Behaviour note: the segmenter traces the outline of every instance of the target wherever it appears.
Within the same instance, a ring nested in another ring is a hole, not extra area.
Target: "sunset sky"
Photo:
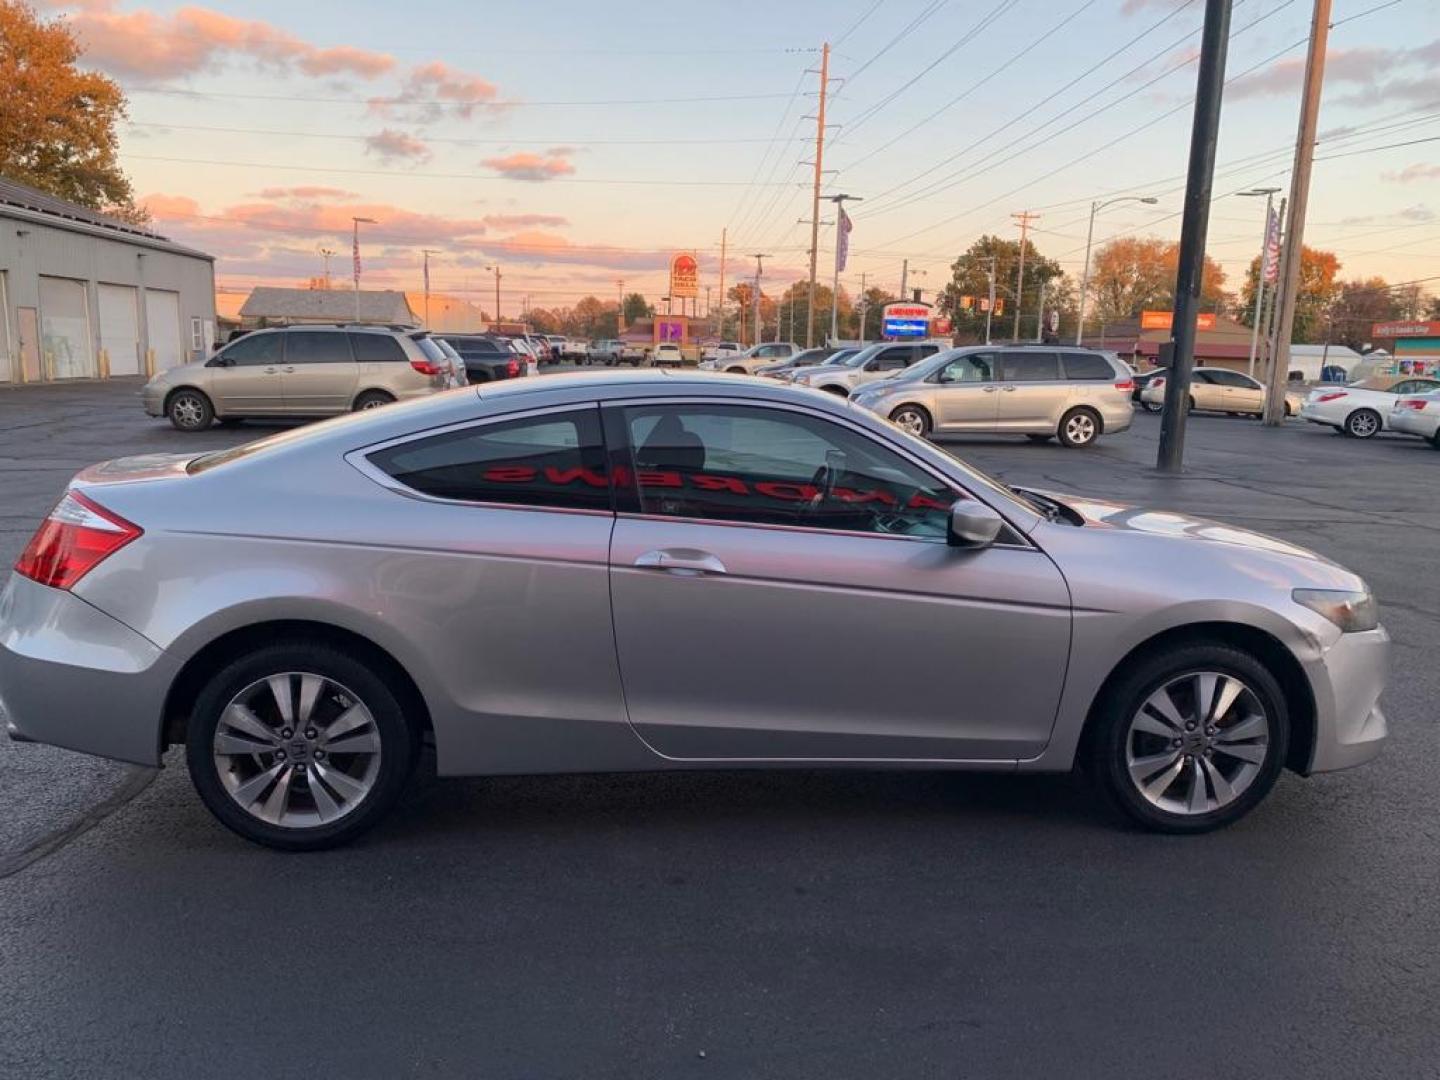
[[[985,231],[1016,236],[1011,211],[1039,212],[1032,239],[1078,278],[1090,200],[1125,194],[1158,196],[1158,206],[1115,205],[1097,219],[1096,243],[1120,233],[1177,236],[1202,5],[1198,0],[837,0],[703,5],[556,2],[502,3],[253,0],[204,6],[80,0],[36,6],[69,17],[88,49],[85,63],[117,76],[131,97],[131,122],[122,129],[123,162],[161,232],[217,254],[220,286],[243,291],[256,283],[299,284],[322,271],[321,247],[335,249],[334,276],[348,283],[351,216],[376,218],[362,233],[367,287],[420,288],[420,249],[431,248],[433,288],[494,305],[487,265],[501,263],[507,315],[526,293],[537,306],[569,305],[587,292],[613,298],[617,278],[653,299],[664,292],[667,254],[685,248],[700,255],[703,284],[716,284],[721,228],[730,227],[729,285],[765,251],[770,283],[804,274],[811,158],[820,42],[834,42],[832,120],[825,189],[858,195],[845,285],[898,287],[903,257],[927,293],[942,284],[952,257]],[[1306,241],[1338,252],[1344,278],[1379,274],[1400,282],[1440,272],[1440,0],[1337,0]],[[1309,0],[1236,0],[1216,193],[1288,184]],[[1264,200],[1224,196],[1213,205],[1209,251],[1229,272],[1231,289],[1260,244]],[[823,230],[820,266],[828,281],[834,230]]]

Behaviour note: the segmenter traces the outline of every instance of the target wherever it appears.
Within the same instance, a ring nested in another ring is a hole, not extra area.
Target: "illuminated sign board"
[[[885,306],[882,312],[882,336],[893,338],[924,337],[928,336],[931,313],[930,305],[922,303],[893,303]]]
[[[670,265],[670,283],[669,296],[676,298],[696,298],[699,292],[698,263],[693,255],[681,253],[673,256]]]
[[[1173,311],[1141,311],[1140,326],[1142,330],[1168,330],[1172,328],[1173,322]],[[1196,330],[1210,330],[1214,328],[1217,316],[1213,313],[1198,313],[1196,319]]]

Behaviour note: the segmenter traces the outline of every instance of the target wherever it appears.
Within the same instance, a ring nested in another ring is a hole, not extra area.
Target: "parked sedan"
[[[1266,389],[1262,383],[1242,373],[1223,368],[1198,367],[1193,370],[1188,405],[1191,411],[1221,412],[1236,415],[1263,415]],[[1141,403],[1158,408],[1163,406],[1168,371],[1153,375],[1141,394]],[[1284,396],[1284,416],[1288,418],[1299,413],[1303,403],[1302,395],[1286,389]]]
[[[846,398],[857,388],[875,381],[894,377],[918,361],[935,355],[942,350],[941,344],[929,342],[916,344],[882,341],[860,350],[838,363],[817,365],[796,370],[788,375],[788,380],[794,384],[822,390]]]
[[[456,335],[446,335],[443,340],[459,354],[464,364],[469,383],[484,383],[519,377],[534,373],[527,362],[528,358],[517,350],[511,340],[490,335]]]
[[[913,435],[976,433],[1015,433],[1040,441],[1056,437],[1067,447],[1086,447],[1103,435],[1127,431],[1134,415],[1130,402],[1132,372],[1112,354],[1085,349],[1036,346],[975,346],[949,350],[917,363],[892,378],[861,387],[852,394],[851,402],[887,418]]]
[[[759,367],[791,358],[801,351],[799,347],[789,342],[762,342],[751,347],[738,355],[718,355],[713,359],[704,361],[698,366],[707,370],[720,370],[735,374],[754,374]]]
[[[1422,394],[1440,388],[1440,379],[1402,376],[1384,376],[1358,381],[1343,387],[1324,388],[1311,391],[1300,408],[1300,416],[1310,422],[1331,427],[1337,431],[1355,438],[1368,439],[1386,429],[1387,421],[1400,396]]]
[[[1388,421],[1391,429],[1399,433],[1419,436],[1428,439],[1436,449],[1440,449],[1440,389],[1413,396],[1403,397],[1396,401]]]
[[[755,369],[754,374],[772,378],[785,378],[788,374],[801,368],[810,367],[822,364],[839,362],[859,351],[858,348],[845,348],[824,346],[806,350],[786,359],[766,364]]]
[[[1141,826],[1188,834],[1227,825],[1254,809],[1286,767],[1305,775],[1357,765],[1377,755],[1387,734],[1380,697],[1389,641],[1360,577],[1300,547],[1227,525],[1075,497],[1008,488],[927,443],[842,401],[775,383],[672,372],[634,372],[517,380],[366,413],[214,453],[126,458],[82,471],[27,546],[0,597],[0,696],[11,736],[157,767],[169,745],[181,742],[198,795],[223,824],[254,841],[297,850],[337,844],[372,826],[398,799],[423,741],[433,744],[440,775],[822,766],[1065,771],[1082,760],[1107,800]],[[796,643],[826,641],[864,615],[865,659],[842,665],[796,653]]]

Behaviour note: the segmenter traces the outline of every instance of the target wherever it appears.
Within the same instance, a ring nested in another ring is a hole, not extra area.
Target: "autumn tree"
[[[625,325],[627,326],[639,319],[644,319],[653,316],[654,310],[646,301],[643,295],[635,291],[625,296],[622,307]]]
[[[589,339],[604,339],[613,338],[618,334],[617,311],[594,296],[590,295],[581,299],[570,312],[570,316],[566,323],[565,333]]]
[[[149,216],[134,204],[131,184],[119,166],[116,124],[126,116],[126,102],[119,85],[105,75],[76,68],[82,51],[75,36],[62,20],[42,21],[28,5],[18,0],[0,0],[0,175],[77,204],[141,223]]]
[[[980,301],[989,295],[989,275],[993,259],[996,299],[1003,301],[1004,313],[994,320],[992,331],[994,339],[1008,338],[1012,332],[1020,247],[1019,242],[985,234],[951,265],[951,280],[940,293],[937,305],[940,312],[952,317],[957,337],[963,340],[983,341],[986,319]],[[1063,274],[1059,263],[1042,255],[1028,238],[1025,243],[1025,274],[1021,307],[1021,337],[1034,336],[1041,289],[1048,291]],[[966,307],[962,298],[971,297],[970,307]]]
[[[1336,293],[1335,278],[1341,265],[1334,253],[1307,247],[1302,250],[1300,275],[1291,343],[1315,343],[1323,332],[1326,313]],[[1255,299],[1261,258],[1257,255],[1250,263],[1240,297],[1241,309],[1238,313],[1239,320],[1246,325],[1253,325]]]
[[[1383,278],[1373,277],[1365,280],[1355,280],[1342,283],[1338,286],[1327,314],[1327,322],[1331,329],[1331,340],[1359,350],[1372,340],[1370,333],[1373,324],[1402,317],[1401,306]]]
[[[1146,310],[1173,310],[1178,269],[1178,244],[1153,237],[1121,237],[1099,247],[1092,256],[1088,287],[1087,320],[1093,318],[1098,323],[1133,319]],[[1202,277],[1200,307],[1202,311],[1217,311],[1223,307],[1226,297],[1223,287],[1227,277],[1219,264],[1207,256]]]
[[[849,336],[857,340],[863,337],[867,341],[878,340],[881,334],[884,306],[898,299],[886,290],[873,286],[866,289],[857,308],[856,317],[851,320]],[[859,318],[863,311],[864,333],[860,333]]]
[[[804,345],[807,335],[807,322],[810,312],[808,279],[793,283],[783,291],[779,300],[779,316],[782,321],[781,338]],[[831,320],[832,288],[817,281],[815,293],[815,315],[813,341],[817,346],[823,344],[829,337]],[[852,322],[853,304],[847,291],[842,287],[839,292],[839,333],[846,337],[846,329]]]

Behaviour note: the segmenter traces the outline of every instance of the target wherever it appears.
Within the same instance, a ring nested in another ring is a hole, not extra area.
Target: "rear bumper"
[[[1393,411],[1388,417],[1388,426],[1394,431],[1432,439],[1440,427],[1440,422],[1418,411],[1411,410]]]
[[[0,711],[13,738],[23,742],[38,742],[142,765],[159,766],[163,703],[179,666],[151,641],[70,593],[38,584],[13,573],[0,594]]]
[[[1301,406],[1298,415],[1303,419],[1313,423],[1339,428],[1344,423],[1344,416],[1335,414],[1322,408],[1306,403]]]

